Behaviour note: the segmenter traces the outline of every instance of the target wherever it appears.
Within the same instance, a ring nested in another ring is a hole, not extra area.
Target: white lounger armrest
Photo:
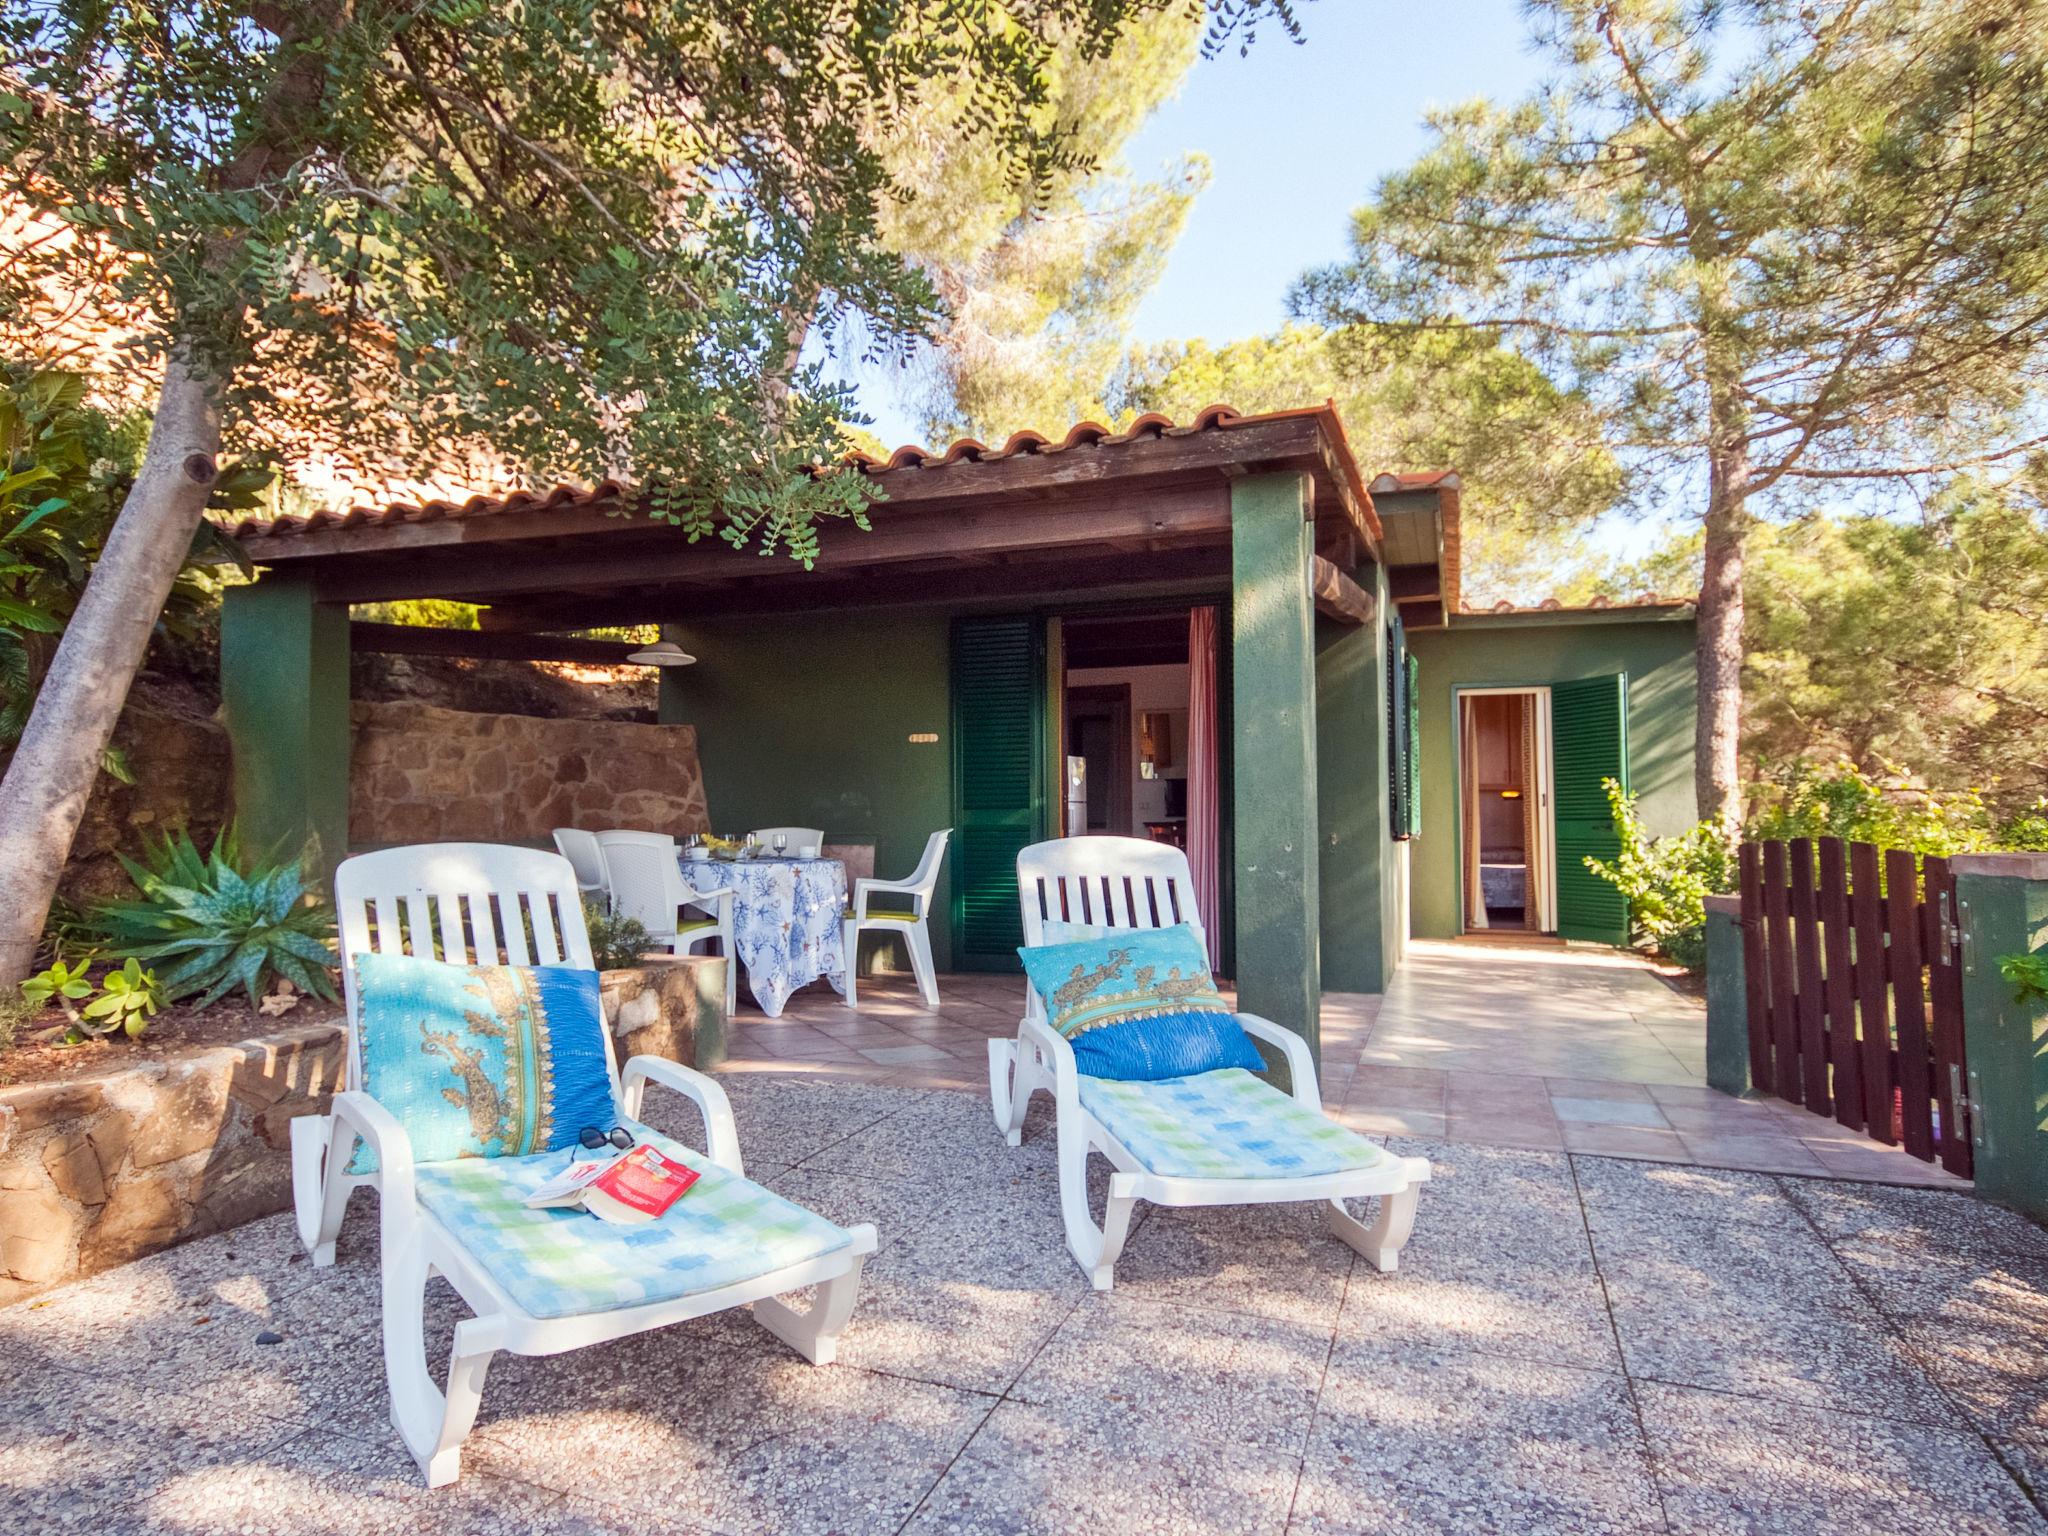
[[[1280,1050],[1288,1065],[1292,1082],[1292,1092],[1297,1101],[1318,1111],[1322,1108],[1313,1056],[1307,1043],[1301,1036],[1262,1017],[1240,1012],[1236,1017],[1247,1033],[1274,1046]]]
[[[722,1086],[708,1075],[665,1058],[641,1054],[627,1060],[621,1075],[622,1110],[628,1118],[640,1119],[645,1086],[651,1080],[685,1095],[697,1104],[705,1124],[708,1154],[713,1161],[737,1174],[744,1174],[736,1127],[729,1100]]]
[[[381,1226],[386,1243],[400,1242],[416,1220],[413,1168],[414,1160],[408,1135],[396,1117],[365,1090],[350,1090],[334,1094],[332,1108],[336,1129],[327,1154],[345,1168],[353,1159],[357,1139],[368,1145],[376,1157]],[[338,1183],[333,1187],[345,1201],[346,1187]]]

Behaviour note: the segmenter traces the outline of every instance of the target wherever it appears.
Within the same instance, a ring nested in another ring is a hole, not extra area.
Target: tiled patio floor
[[[1332,1113],[1358,1130],[1543,1150],[1565,1150],[1756,1171],[1967,1188],[1943,1170],[1781,1100],[1736,1101],[1705,1086],[1703,1009],[1633,956],[1586,948],[1542,949],[1417,942],[1386,996],[1324,995],[1322,1096]],[[986,1089],[986,1039],[1014,1035],[1022,982],[1013,976],[942,976],[938,1009],[926,1009],[906,977],[882,977],[863,984],[858,1013],[820,983],[798,993],[775,1021],[744,1005],[734,1027],[731,1071],[805,1074],[918,1088]]]
[[[2048,1487],[2048,1233],[1963,1194],[1688,1168],[1559,1152],[1395,1139],[1436,1166],[1400,1274],[1380,1276],[1322,1231],[1312,1207],[1140,1213],[1112,1295],[1090,1293],[1062,1247],[1050,1125],[1040,1107],[1016,1151],[1002,1144],[978,1096],[737,1072],[729,1079],[750,1172],[841,1221],[874,1220],[883,1236],[837,1366],[811,1369],[737,1313],[549,1360],[499,1357],[458,1485],[429,1495],[385,1422],[372,1213],[353,1214],[334,1270],[312,1270],[281,1217],[200,1241],[0,1312],[0,1508],[7,1531],[338,1533],[1149,1533],[1837,1533],[1972,1536],[2048,1530],[2022,1480]],[[649,1117],[691,1135],[682,1102],[662,1095]],[[455,1310],[432,1308],[431,1345],[444,1356]]]

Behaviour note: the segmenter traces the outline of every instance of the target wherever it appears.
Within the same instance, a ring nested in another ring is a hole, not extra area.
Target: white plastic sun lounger
[[[745,1179],[730,1102],[717,1081],[672,1061],[639,1055],[618,1069],[607,1029],[604,1049],[622,1124],[699,1170],[700,1180],[660,1222],[631,1228],[523,1208],[524,1194],[560,1163],[560,1153],[415,1165],[406,1131],[393,1114],[362,1088],[356,987],[348,958],[371,949],[480,964],[593,966],[574,870],[560,854],[481,844],[438,844],[368,853],[342,863],[335,878],[349,1021],[347,1088],[334,1096],[332,1115],[293,1120],[294,1190],[299,1233],[318,1266],[331,1264],[350,1190],[370,1184],[380,1195],[383,1340],[393,1422],[431,1487],[452,1482],[494,1352],[553,1355],[750,1303],[756,1320],[815,1364],[828,1364],[854,1307],[864,1260],[877,1246],[874,1226],[839,1227]],[[475,1315],[456,1325],[445,1392],[436,1385],[425,1360],[424,1289],[436,1274],[445,1277]],[[706,1128],[707,1153],[693,1152],[637,1123],[649,1082],[675,1089],[695,1102]],[[347,1171],[359,1140],[376,1153],[374,1174]],[[801,1314],[775,1297],[815,1284],[815,1301]]]
[[[1293,1080],[1291,1098],[1250,1073],[1233,1068],[1154,1083],[1108,1081],[1079,1074],[1071,1044],[1048,1025],[1041,1000],[1027,986],[1028,1005],[1016,1039],[990,1041],[991,1095],[995,1121],[1011,1146],[1019,1145],[1030,1095],[1043,1090],[1055,1099],[1062,1213],[1071,1252],[1096,1289],[1109,1290],[1136,1200],[1177,1207],[1321,1201],[1328,1229],[1383,1271],[1392,1272],[1412,1228],[1420,1186],[1431,1174],[1426,1159],[1395,1156],[1323,1115],[1312,1056],[1302,1037],[1260,1017],[1236,1015],[1247,1034],[1283,1055]],[[1167,845],[1120,837],[1079,837],[1036,844],[1019,852],[1017,865],[1026,945],[1041,943],[1048,920],[1136,930],[1200,922],[1186,855]],[[1113,1166],[1101,1225],[1089,1211],[1087,1161],[1092,1151]],[[1344,1200],[1380,1196],[1378,1217],[1369,1225],[1348,1213]]]

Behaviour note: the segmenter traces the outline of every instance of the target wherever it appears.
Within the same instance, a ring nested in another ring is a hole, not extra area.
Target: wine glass
[[[785,853],[787,844],[787,836],[785,832],[777,831],[772,835],[772,841],[774,852],[777,858],[783,857]]]

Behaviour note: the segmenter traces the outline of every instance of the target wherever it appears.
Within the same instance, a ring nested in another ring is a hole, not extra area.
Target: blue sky
[[[1515,0],[1312,0],[1301,7],[1306,41],[1297,46],[1269,24],[1251,51],[1197,62],[1177,98],[1162,108],[1129,147],[1131,166],[1147,173],[1198,150],[1212,162],[1212,181],[1198,200],[1159,285],[1136,316],[1140,340],[1203,336],[1217,342],[1272,329],[1284,321],[1286,292],[1301,271],[1344,254],[1348,216],[1382,174],[1410,162],[1423,145],[1422,115],[1429,107],[1481,96],[1521,96],[1541,78]],[[864,379],[860,393],[878,436],[893,446],[917,438],[915,419],[883,381]]]

